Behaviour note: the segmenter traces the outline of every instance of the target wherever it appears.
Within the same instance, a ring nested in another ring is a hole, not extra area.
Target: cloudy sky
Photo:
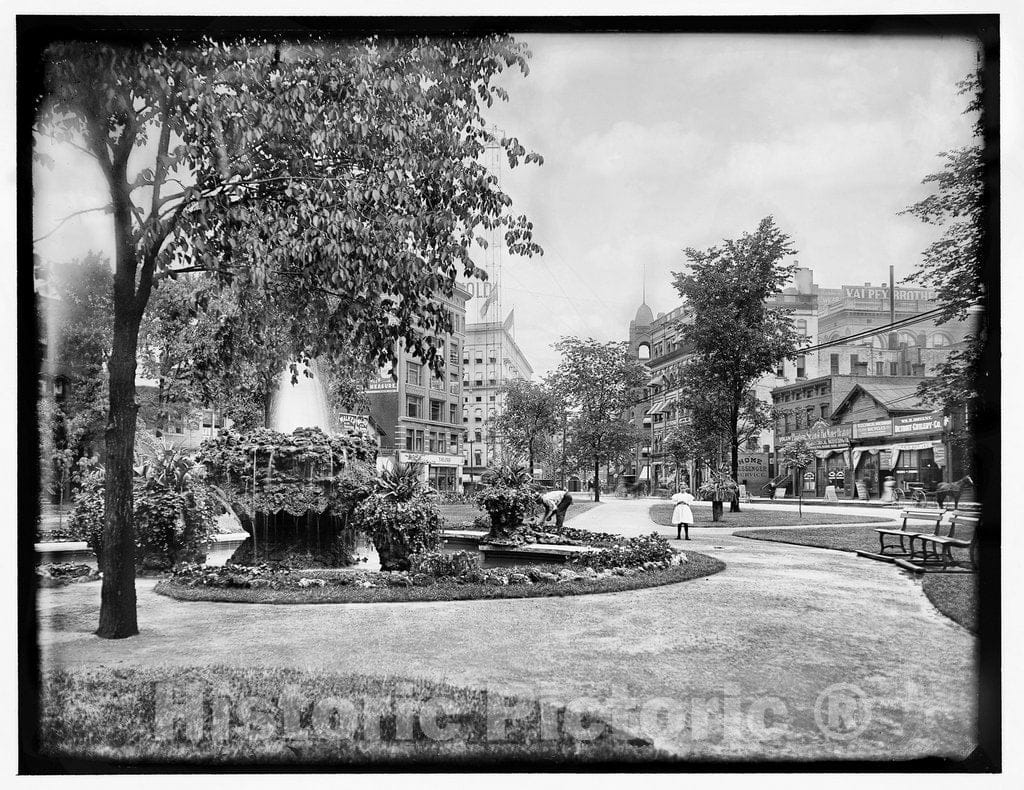
[[[517,340],[539,375],[558,364],[551,342],[572,333],[607,340],[624,338],[640,300],[645,266],[648,303],[657,314],[678,305],[670,274],[684,267],[684,247],[705,247],[752,229],[769,213],[794,240],[800,264],[814,268],[816,282],[824,286],[887,281],[890,263],[900,278],[910,272],[936,231],[897,212],[928,193],[920,180],[939,166],[938,152],[970,142],[971,124],[955,86],[976,64],[974,42],[957,38],[730,35],[524,35],[533,53],[529,77],[513,73],[502,79],[511,100],[490,113],[495,124],[544,156],[545,165],[502,170],[502,183],[520,209],[530,216],[546,255],[539,259],[503,258],[501,308],[516,311]],[[40,235],[69,213],[106,202],[96,165],[70,150],[50,151],[59,160],[53,171],[36,168],[36,235]],[[95,213],[70,221],[37,247],[43,257],[71,258],[90,249],[112,251],[110,221]]]
[[[769,213],[794,240],[800,264],[814,269],[816,283],[827,286],[888,280],[888,265],[894,265],[897,277],[910,273],[935,231],[898,211],[928,193],[920,180],[939,166],[938,152],[970,142],[971,124],[955,86],[975,65],[976,45],[965,39],[913,37],[650,35],[525,35],[533,53],[528,78],[509,75],[510,102],[493,113],[495,123],[545,157],[545,164],[503,171],[503,185],[534,221],[543,259],[506,258],[502,265],[503,308],[516,307],[517,339],[538,372],[558,364],[550,340],[565,333],[607,339],[624,338],[641,297],[644,266],[647,272],[647,302],[657,314],[678,305],[670,274],[684,267],[684,247],[702,248],[753,229]]]

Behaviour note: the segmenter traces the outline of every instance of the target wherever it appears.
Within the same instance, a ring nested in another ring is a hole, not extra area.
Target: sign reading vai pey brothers
[[[875,300],[889,300],[889,289],[885,287],[842,286],[844,298]],[[895,301],[911,302],[932,301],[936,299],[936,291],[928,289],[904,288],[902,289],[895,289],[894,294]]]

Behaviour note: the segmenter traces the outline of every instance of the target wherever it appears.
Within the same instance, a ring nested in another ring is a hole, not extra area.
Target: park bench
[[[875,531],[879,534],[880,548],[880,555],[911,557],[913,548],[913,539],[929,533],[912,528],[911,522],[925,526],[931,526],[933,535],[938,535],[944,511],[940,510],[911,510],[907,509],[900,514],[903,520],[900,528],[876,528]],[[900,543],[886,543],[886,536],[897,537]],[[910,546],[904,541],[910,538]],[[893,550],[891,554],[887,554],[887,549]]]
[[[912,561],[920,555],[920,563],[927,565],[940,565],[944,568],[958,564],[952,555],[952,547],[967,549],[971,569],[977,569],[976,552],[976,545],[980,520],[980,516],[957,511],[953,515],[949,524],[947,534],[941,534],[937,528],[934,535],[920,534],[910,539]],[[921,545],[920,553],[914,550],[914,540],[920,541]],[[960,534],[956,534],[959,528]]]

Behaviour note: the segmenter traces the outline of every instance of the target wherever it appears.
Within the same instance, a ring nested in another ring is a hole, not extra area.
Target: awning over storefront
[[[641,470],[640,474],[639,474],[637,479],[642,481],[646,481],[650,479],[649,472],[649,466],[644,466]]]
[[[845,448],[831,448],[833,449],[816,450],[814,455],[818,458],[825,459],[835,454],[845,454]]]
[[[662,400],[659,401],[646,412],[646,415],[652,415],[658,413],[662,413],[667,411],[666,407],[666,401]]]

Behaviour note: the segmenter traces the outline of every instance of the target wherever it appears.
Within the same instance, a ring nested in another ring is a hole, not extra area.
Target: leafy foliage
[[[223,490],[236,509],[248,512],[275,513],[282,511],[298,516],[307,513],[346,512],[369,485],[369,473],[362,473],[363,466],[374,463],[377,451],[377,438],[367,431],[349,425],[344,433],[329,436],[317,428],[298,428],[290,435],[262,428],[244,434],[222,430],[219,435],[203,442],[197,455],[198,462],[204,465],[212,482]]]
[[[489,533],[486,539],[490,542],[507,543],[518,543],[523,541],[522,529],[524,519],[528,513],[532,513],[538,499],[538,490],[529,472],[522,467],[508,466],[489,468],[482,476],[483,487],[477,495],[476,502],[490,516]]]
[[[977,141],[973,145],[939,153],[945,161],[942,171],[928,175],[923,181],[936,187],[932,194],[901,212],[911,214],[926,223],[943,227],[942,235],[925,250],[918,268],[907,280],[935,290],[943,310],[936,323],[974,318],[975,311],[981,311],[965,345],[952,351],[947,359],[933,371],[936,375],[921,382],[918,393],[925,401],[939,404],[957,417],[950,435],[951,442],[965,451],[965,457],[969,459],[973,438],[958,416],[969,408],[977,416],[976,403],[985,375],[981,362],[985,333],[984,310],[987,296],[983,283],[983,234],[985,218],[985,175],[996,165],[981,143],[983,118],[980,74],[972,73],[958,84],[959,93],[970,97],[965,113],[975,115],[974,134]]]
[[[478,570],[480,566],[475,552],[459,551],[450,553],[435,551],[415,554],[410,557],[410,574],[421,573],[440,578],[456,578],[463,577]]]
[[[785,442],[781,448],[779,455],[781,464],[787,468],[802,471],[815,463],[815,454],[806,439],[798,438]]]
[[[149,569],[167,570],[182,562],[194,562],[205,558],[206,546],[214,535],[219,508],[214,496],[205,483],[203,470],[172,450],[139,469],[134,486],[134,526],[135,540],[142,566]],[[103,538],[105,469],[97,464],[90,464],[82,476],[82,485],[69,521],[70,531],[85,539],[97,556],[101,556]]]
[[[561,409],[559,400],[545,385],[516,379],[504,384],[499,393],[499,398],[503,398],[504,408],[494,421],[492,428],[501,438],[503,449],[526,459],[531,473],[538,458],[547,455],[550,448],[550,437],[560,426]]]
[[[409,570],[410,558],[413,554],[436,551],[440,546],[440,531],[443,526],[443,520],[435,504],[422,495],[404,501],[380,492],[374,492],[356,507],[354,515],[356,524],[367,534],[379,554],[382,570]]]
[[[383,497],[398,502],[408,502],[417,499],[424,499],[433,498],[433,492],[427,484],[422,480],[423,465],[416,463],[396,463],[385,468],[379,475],[374,485],[374,491]]]
[[[795,264],[783,260],[795,253],[790,237],[777,228],[772,217],[765,217],[754,232],[705,250],[686,249],[690,272],[675,273],[675,287],[688,306],[688,314],[680,325],[681,340],[693,350],[683,378],[691,383],[681,405],[692,414],[698,433],[718,438],[731,449],[731,476],[737,477],[739,447],[748,438],[771,426],[771,412],[758,402],[751,390],[758,378],[775,367],[781,360],[793,355],[800,340],[785,309],[770,307],[767,300],[778,294],[793,275]]]
[[[703,498],[716,502],[728,501],[734,498],[739,491],[739,487],[735,479],[728,474],[727,468],[723,466],[719,471],[711,470],[708,479],[698,487],[698,492]]]
[[[554,346],[563,356],[552,380],[554,389],[573,414],[568,427],[573,456],[588,459],[593,466],[595,485],[595,499],[599,499],[598,471],[600,463],[616,461],[633,448],[641,433],[622,416],[636,402],[636,392],[643,385],[646,375],[643,365],[629,356],[627,342],[601,343],[595,340],[564,337]]]
[[[971,307],[982,303],[984,296],[981,267],[982,259],[981,249],[984,214],[984,174],[989,163],[981,144],[982,128],[980,74],[972,73],[958,83],[959,93],[970,97],[965,113],[975,115],[974,132],[978,141],[973,145],[939,153],[944,162],[943,170],[926,176],[922,183],[935,185],[936,192],[899,213],[912,214],[923,222],[945,228],[941,237],[927,248],[917,270],[906,279],[923,287],[935,289],[943,310],[939,322],[966,318]]]
[[[646,563],[656,563],[664,567],[671,562],[674,552],[666,539],[654,532],[649,535],[632,538],[624,544],[608,547],[596,552],[579,553],[570,562],[577,567],[589,567],[599,570],[615,568],[633,568],[642,566]]]
[[[307,358],[332,357],[340,344],[376,365],[393,364],[401,346],[439,370],[442,362],[430,341],[451,329],[451,317],[438,296],[452,297],[459,275],[484,278],[470,256],[478,228],[504,229],[504,244],[512,254],[540,254],[528,218],[511,213],[511,202],[481,161],[488,145],[500,146],[511,165],[543,161],[513,137],[496,138],[488,129],[482,108],[508,96],[493,80],[508,67],[527,72],[528,49],[505,35],[473,37],[324,41],[201,40],[188,47],[168,38],[125,47],[102,42],[66,40],[52,44],[43,55],[43,96],[39,97],[34,140],[71,146],[95,158],[109,188],[109,205],[95,208],[111,211],[116,243],[110,388],[106,541],[113,558],[103,584],[99,633],[108,638],[137,633],[131,569],[113,559],[129,554],[131,543],[131,462],[135,425],[134,372],[140,324],[158,280],[202,270],[219,289],[260,289],[281,310],[291,342]]]

